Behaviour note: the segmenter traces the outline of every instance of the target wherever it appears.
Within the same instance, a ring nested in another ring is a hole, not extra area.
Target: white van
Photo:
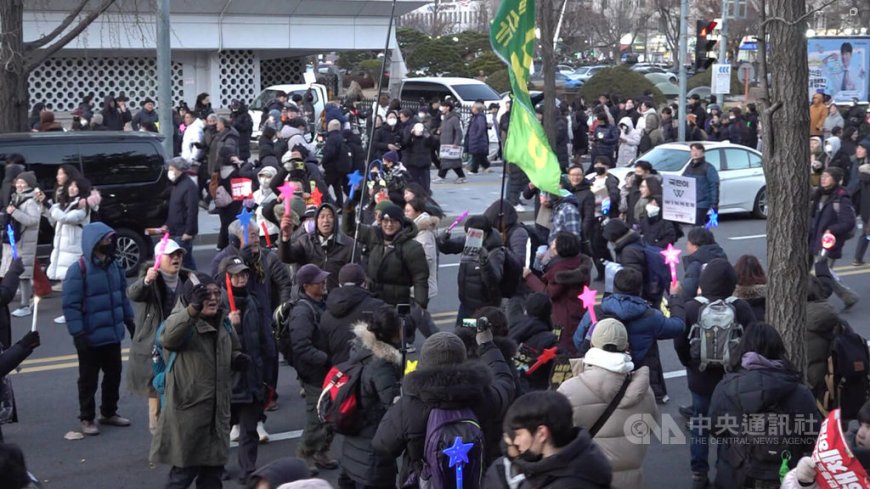
[[[277,92],[282,91],[288,94],[288,101],[291,100],[294,94],[298,94],[304,96],[311,88],[314,98],[313,102],[314,110],[314,122],[319,121],[327,100],[327,91],[325,86],[320,84],[287,84],[283,85],[276,85],[270,86],[261,92],[249,105],[249,115],[253,118],[254,130],[252,134],[252,139],[255,140],[259,138],[261,132],[259,128],[262,115],[262,111],[268,102],[274,99]]]
[[[441,100],[449,96],[465,107],[469,107],[478,99],[482,100],[487,108],[490,103],[501,103],[501,97],[493,88],[481,81],[469,78],[447,77],[421,77],[417,78],[403,78],[400,93],[400,99],[404,101],[418,101],[423,100],[427,103],[437,96]]]

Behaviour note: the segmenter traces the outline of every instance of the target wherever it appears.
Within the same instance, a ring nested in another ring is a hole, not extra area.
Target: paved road
[[[43,344],[14,378],[21,423],[2,427],[7,441],[17,443],[23,448],[31,468],[52,489],[101,489],[161,487],[168,467],[149,467],[147,459],[150,437],[147,427],[146,402],[127,393],[123,385],[119,412],[133,420],[133,426],[126,428],[105,428],[100,436],[79,441],[66,441],[63,437],[67,431],[78,429],[76,391],[77,365],[73,346],[64,326],[52,324],[51,319],[60,313],[60,297],[56,294],[42,302],[39,315]],[[294,453],[299,430],[303,427],[303,406],[292,369],[283,365],[280,374],[280,409],[268,416],[267,428],[275,439],[260,449],[261,464]],[[644,464],[648,488],[689,488],[688,445],[661,445],[654,441]],[[717,238],[733,261],[743,253],[754,254],[766,262],[765,221],[724,217],[716,233]],[[463,186],[450,184],[437,188],[438,198],[450,212],[458,213],[467,208],[477,212],[497,197],[497,175],[486,175]],[[455,257],[443,257],[439,278],[441,294],[430,305],[441,330],[451,330],[458,303],[455,294],[457,266]],[[690,402],[684,375],[669,340],[661,343],[662,358],[671,401],[660,409],[683,425],[677,413],[678,405]],[[839,273],[863,297],[870,295],[870,266],[859,268],[838,264]],[[866,299],[844,315],[864,336],[870,336],[870,326],[864,318],[870,310],[870,300]],[[195,252],[198,264],[207,264],[213,255],[212,245],[200,244]],[[18,338],[30,327],[30,319],[13,319],[13,337]],[[325,472],[324,477],[335,482],[336,472]],[[332,454],[339,456],[340,440],[336,441]],[[855,245],[847,243],[846,256],[850,256]],[[237,487],[235,481],[226,483],[226,487]],[[838,308],[841,304],[837,299],[832,299]],[[233,450],[231,457],[233,466],[235,454]]]

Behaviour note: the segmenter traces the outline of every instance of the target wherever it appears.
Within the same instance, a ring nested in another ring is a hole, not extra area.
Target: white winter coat
[[[63,209],[59,203],[53,204],[49,211],[49,220],[55,230],[50,261],[47,271],[47,275],[50,280],[64,280],[67,270],[73,263],[77,262],[82,254],[82,227],[90,222],[90,216],[86,209],[79,208],[79,198],[75,198]]]
[[[183,134],[182,140],[181,157],[191,162],[200,160],[203,156],[204,150],[195,147],[192,143],[203,143],[204,139],[204,133],[203,122],[201,119],[197,119],[189,126],[187,126]]]
[[[418,229],[418,233],[414,239],[421,244],[424,250],[429,271],[428,285],[429,289],[428,295],[430,299],[436,296],[438,292],[437,278],[438,266],[438,255],[435,232],[440,221],[439,218],[431,216],[428,213],[424,212],[413,221]]]
[[[621,130],[619,140],[618,155],[616,165],[618,167],[628,167],[633,159],[637,157],[637,149],[639,145],[641,137],[641,130],[635,129],[630,117],[623,117],[619,122],[620,125],[625,125],[629,128],[628,133]]]
[[[20,278],[32,279],[33,275],[33,268],[35,261],[39,227],[41,216],[41,206],[33,197],[33,190],[29,190],[23,194],[13,193],[12,203],[16,208],[10,217],[22,225],[20,239],[16,244],[18,253],[24,265],[25,271],[21,274]],[[5,276],[12,260],[12,250],[10,244],[4,243],[2,259],[0,259],[0,276]],[[1,232],[6,233],[5,228]]]

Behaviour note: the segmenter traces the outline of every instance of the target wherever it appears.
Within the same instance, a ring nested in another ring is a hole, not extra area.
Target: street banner
[[[505,160],[516,164],[522,169],[537,188],[555,195],[560,195],[560,179],[561,173],[557,157],[550,146],[541,123],[537,119],[528,89],[528,80],[536,43],[535,28],[536,9],[534,0],[504,0],[492,22],[490,37],[493,51],[507,65],[512,89],[513,100],[509,130],[503,150]]]
[[[672,175],[663,175],[663,219],[673,221],[694,224],[696,216],[696,180],[692,177],[688,177]]]
[[[839,489],[843,488],[856,489],[865,489],[870,488],[867,473],[859,461],[852,453],[843,434],[839,408],[830,412],[821,426],[819,435],[812,456],[813,461],[816,466],[816,483],[820,489]]]
[[[812,38],[808,38],[809,98],[819,91],[831,96],[835,103],[850,103],[854,97],[861,101],[868,101],[868,91],[870,91],[870,66],[870,38]]]
[[[712,71],[711,88],[711,93],[716,94],[730,94],[731,74],[731,64],[713,64],[711,67]]]

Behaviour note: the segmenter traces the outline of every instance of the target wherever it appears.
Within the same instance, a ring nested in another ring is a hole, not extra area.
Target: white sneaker
[[[54,318],[53,322],[56,324],[66,324],[66,321],[64,316],[62,315],[55,318]]]
[[[22,306],[11,313],[12,316],[21,318],[22,317],[26,317],[31,315],[32,314],[32,310],[30,306]]]
[[[443,178],[437,177],[433,179],[432,178],[431,183],[436,184],[440,184],[444,183],[445,180]]]
[[[462,184],[466,183],[466,178],[464,178],[460,177],[455,180],[456,185],[457,184]]]
[[[240,432],[239,425],[233,425],[231,429],[230,436],[230,440],[231,442],[235,442],[239,440]]]
[[[524,212],[526,211],[526,207],[522,204],[518,204],[514,206],[516,212]]]
[[[264,425],[261,420],[257,425],[257,432],[259,437],[259,441],[262,445],[269,442],[269,434],[265,431]]]

